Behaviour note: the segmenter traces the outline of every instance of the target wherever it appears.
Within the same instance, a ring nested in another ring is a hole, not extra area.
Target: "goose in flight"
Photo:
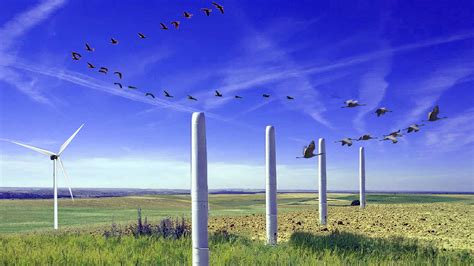
[[[215,90],[215,96],[218,97],[223,97],[223,95],[217,90]]]
[[[383,115],[388,112],[392,112],[393,111],[389,110],[385,107],[380,107],[382,108],[378,108],[375,112],[377,115],[377,117],[381,117],[379,116]]]
[[[148,92],[144,95],[146,96],[150,96],[154,99],[155,98],[154,94]]]
[[[93,52],[95,49],[91,47],[87,42],[85,45],[86,46],[86,50],[90,52]]]
[[[95,68],[95,66],[91,63],[87,62],[88,68]]]
[[[404,129],[407,130],[407,133],[416,132],[418,132],[419,131],[421,126],[424,126],[424,124],[413,124],[411,125],[407,128]]]
[[[269,98],[271,96],[268,94],[263,94],[262,96],[265,98]]]
[[[142,33],[138,32],[138,34],[139,38],[144,39],[147,37]]]
[[[82,55],[76,52],[72,52],[72,59],[75,60],[80,60],[82,56]]]
[[[192,100],[197,101],[197,99],[190,95],[187,96],[189,100]]]
[[[137,87],[129,85],[128,88],[131,89],[135,89],[136,91]]]
[[[364,141],[372,139],[377,139],[377,137],[373,137],[369,134],[365,134],[363,135],[356,140],[359,141]]]
[[[287,99],[290,100],[294,100],[294,97],[290,96],[286,96]]]
[[[122,84],[117,82],[114,82],[114,85],[116,85],[120,88],[123,88]]]
[[[221,5],[215,2],[211,3],[223,14],[224,14],[224,7]]]
[[[183,14],[184,17],[188,19],[189,19],[194,15],[190,13],[185,11]]]
[[[400,130],[396,131],[389,133],[391,134],[383,135],[384,137],[389,136],[397,137],[401,137],[402,135],[400,132],[402,131]]]
[[[238,96],[240,95],[235,95],[234,98],[237,99],[241,99],[244,97]]]
[[[355,100],[352,99],[348,100],[343,103],[346,105],[340,108],[351,108],[359,106],[364,106],[367,104],[361,104],[356,100]]]
[[[108,72],[108,68],[104,67],[100,67],[99,72],[102,73],[107,74]]]
[[[432,122],[442,119],[444,119],[448,117],[441,117],[437,116],[439,115],[439,107],[437,104],[430,113],[429,111],[428,118],[428,120],[426,121]],[[423,121],[425,121],[424,119]]]
[[[168,30],[168,28],[164,23],[160,23],[161,29],[166,30]]]
[[[122,75],[123,76],[121,72],[117,71],[116,71],[113,73],[119,77],[119,79],[122,79]]]
[[[394,144],[398,143],[398,138],[397,140],[396,136],[390,135],[386,135],[388,136],[383,136],[385,137],[381,140],[379,141],[384,141],[388,140],[392,141],[393,145]]]
[[[111,38],[111,44],[115,45],[119,43],[118,40],[117,40],[113,38]]]
[[[342,147],[343,146],[345,145],[349,146],[352,146],[353,142],[351,141],[354,139],[350,138],[344,138],[344,139],[336,141],[334,142],[336,143],[341,142]]]
[[[304,158],[306,159],[321,155],[324,153],[322,153],[314,154],[315,147],[315,143],[314,141],[310,141],[312,142],[307,146],[304,147],[303,152],[303,156],[301,157],[295,157],[298,158]]]
[[[180,21],[172,21],[171,24],[177,29],[179,29],[180,23]]]
[[[205,16],[210,16],[210,14],[212,11],[212,9],[206,8],[201,8],[201,10],[207,15]]]
[[[166,90],[162,91],[164,92],[164,96],[170,98],[174,97],[173,96],[169,94]]]

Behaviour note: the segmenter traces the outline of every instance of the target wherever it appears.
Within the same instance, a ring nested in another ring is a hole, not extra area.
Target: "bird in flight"
[[[170,23],[177,29],[179,29],[180,23],[179,21],[174,21]]]
[[[265,98],[269,98],[271,96],[268,94],[263,94],[262,96]]]
[[[219,10],[223,15],[224,13],[224,7],[221,5],[215,2],[211,3],[218,9],[219,9]]]
[[[111,43],[114,45],[118,44],[118,40],[117,40],[113,38],[111,38]]]
[[[238,95],[233,96],[237,99],[241,99],[244,98]]]
[[[164,96],[170,98],[174,97],[173,96],[169,94],[166,90],[162,91],[164,92]]]
[[[142,33],[138,32],[138,34],[139,38],[144,39],[147,37]]]
[[[359,106],[364,106],[367,104],[359,104],[357,100],[353,100],[352,99],[348,100],[343,103],[346,105],[340,108],[351,108]]]
[[[95,68],[95,66],[91,63],[88,62],[88,64],[87,62],[88,68]]]
[[[80,60],[82,56],[82,55],[76,52],[72,52],[72,56],[73,60]]]
[[[201,8],[201,10],[207,15],[205,16],[210,16],[210,14],[212,11],[212,9],[206,8]]]
[[[197,101],[197,99],[190,95],[188,95],[188,99],[191,100]]]
[[[131,89],[136,89],[138,88],[134,86],[130,86],[129,84],[128,88]]]
[[[310,141],[312,142],[307,146],[304,147],[303,152],[303,156],[301,157],[295,157],[298,158],[304,158],[306,159],[321,155],[324,153],[322,153],[314,154],[315,147],[315,143],[314,141]]]
[[[398,143],[398,138],[397,140],[396,136],[388,135],[387,136],[383,136],[385,137],[381,140],[379,141],[384,141],[388,140],[392,141],[393,145],[394,144]]]
[[[115,74],[120,78],[118,79],[122,79],[122,75],[123,76],[121,72],[117,71],[115,71],[114,74]]]
[[[166,30],[168,30],[168,28],[164,23],[160,23],[161,29]]]
[[[428,118],[428,120],[426,121],[432,122],[442,119],[448,118],[446,117],[438,117],[439,113],[439,107],[437,104],[430,113],[429,111]],[[423,121],[425,121],[424,119]]]
[[[102,73],[107,74],[108,72],[108,68],[104,67],[100,67],[99,72]]]
[[[337,141],[334,142],[336,143],[341,142],[341,144],[342,146],[346,145],[348,146],[352,146],[353,142],[351,141],[354,139],[350,138],[344,138],[344,139]]]
[[[86,46],[86,50],[90,52],[93,52],[95,49],[91,47],[87,42],[85,45]]]
[[[398,137],[402,136],[401,132],[400,134],[401,130],[399,130],[397,131],[391,132],[391,133],[387,135],[383,135],[384,137],[389,136]]]
[[[413,124],[411,125],[407,128],[404,129],[407,130],[407,133],[416,132],[418,132],[419,131],[421,126],[424,126],[424,124]]]
[[[185,11],[183,14],[184,17],[188,19],[189,19],[194,15],[190,13]]]
[[[215,96],[218,97],[223,97],[223,95],[217,90],[215,90]]]
[[[377,139],[377,137],[373,137],[369,134],[365,134],[363,135],[356,140],[359,141],[363,141],[373,139]]]
[[[294,100],[294,97],[290,96],[286,96],[287,99],[290,100]]]
[[[377,117],[381,117],[379,116],[383,115],[388,112],[392,112],[393,111],[389,110],[385,107],[380,107],[382,108],[378,108],[375,112],[377,115]]]
[[[122,84],[117,82],[115,82],[114,85],[116,85],[120,88],[123,88]]]
[[[150,96],[154,99],[155,98],[154,94],[150,93],[146,93],[145,96]]]

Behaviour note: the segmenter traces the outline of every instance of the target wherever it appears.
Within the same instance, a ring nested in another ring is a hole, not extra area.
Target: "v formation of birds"
[[[352,146],[353,141],[366,141],[378,138],[377,137],[373,137],[369,134],[365,134],[357,138],[346,138],[336,141],[336,143],[340,142],[342,146]],[[322,154],[320,153],[314,155],[315,145],[314,140],[309,145],[304,147],[303,152],[303,156],[298,158],[305,158],[308,159]],[[114,71],[113,73],[117,78],[119,80],[113,83],[119,89],[127,88],[133,90],[138,90],[137,87],[130,85],[124,86],[120,81],[123,77],[123,73],[119,71]],[[430,113],[429,111],[427,122],[434,122],[448,117],[439,117],[439,107],[436,105]],[[386,135],[383,135],[381,141],[390,140],[393,144],[398,143],[397,137],[402,137],[401,130],[399,130]],[[163,30],[169,30],[171,27],[178,31],[182,22],[176,20],[170,23],[170,27],[166,24],[161,22],[159,27]],[[366,105],[360,103],[356,100],[351,99],[344,102],[345,105],[340,108],[354,108]],[[418,132],[424,124],[413,124],[404,129],[407,133]],[[385,107],[380,107],[374,112],[378,117],[382,116],[391,111]],[[219,11],[222,14],[224,14],[224,7],[216,2],[212,2],[214,9]],[[210,16],[213,10],[212,8],[201,8],[201,12],[206,16]],[[72,59],[78,61],[82,59],[82,55],[77,52],[71,52]],[[102,66],[98,67],[98,73],[108,74],[109,70],[107,67]],[[184,11],[182,16],[186,19],[191,19],[194,15],[188,11]],[[88,52],[94,52],[95,50],[89,43],[85,43],[85,50]],[[172,98],[175,97],[167,91],[163,89],[163,96],[167,98]],[[155,94],[151,92],[145,92],[143,96],[147,97],[156,98]],[[111,45],[118,45],[120,41],[114,38],[110,38]],[[137,34],[139,39],[146,39],[147,37],[144,33],[138,32]],[[216,89],[215,92],[214,97],[223,97],[224,95]],[[91,69],[95,69],[97,68],[94,64],[87,62],[87,67]],[[187,99],[194,101],[198,101],[198,99],[190,95],[187,95]],[[286,95],[286,100],[295,100],[293,96]],[[262,98],[270,98],[271,94],[262,94]],[[234,99],[243,99],[243,97],[238,95],[234,95]]]

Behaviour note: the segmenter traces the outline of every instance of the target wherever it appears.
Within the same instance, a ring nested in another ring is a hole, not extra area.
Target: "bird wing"
[[[304,151],[304,153],[305,157],[313,154],[313,153],[315,149],[315,144],[313,140],[306,148]]]

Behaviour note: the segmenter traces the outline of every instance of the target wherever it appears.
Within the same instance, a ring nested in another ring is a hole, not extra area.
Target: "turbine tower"
[[[14,141],[10,141],[10,142],[24,147],[35,151],[48,156],[53,162],[53,179],[54,201],[54,229],[58,229],[58,206],[57,195],[58,197],[57,188],[57,165],[59,165],[64,175],[70,194],[72,201],[74,199],[71,188],[69,185],[68,176],[62,161],[60,157],[65,150],[75,137],[85,124],[83,124],[74,132],[75,133],[60,146],[59,152],[55,153],[50,151],[25,144]]]
[[[208,191],[206,135],[205,117],[203,112],[195,112],[192,116],[192,121],[191,125],[192,133],[191,140],[192,144],[191,155],[191,187],[192,209],[192,256],[193,265],[198,266],[205,266],[209,265],[208,225]]]
[[[319,141],[319,148],[318,153],[322,153],[319,157],[319,212],[320,224],[322,225],[326,225],[327,221],[327,192],[326,187],[327,189],[326,176],[326,157],[325,142],[324,138],[320,138]]]
[[[266,156],[266,222],[267,244],[272,245],[277,245],[277,190],[276,167],[276,159],[275,136],[275,131],[273,126],[266,126],[266,148],[265,152]]]
[[[364,209],[366,204],[365,179],[365,158],[364,147],[360,147],[359,156],[359,168],[360,188],[360,208]]]

